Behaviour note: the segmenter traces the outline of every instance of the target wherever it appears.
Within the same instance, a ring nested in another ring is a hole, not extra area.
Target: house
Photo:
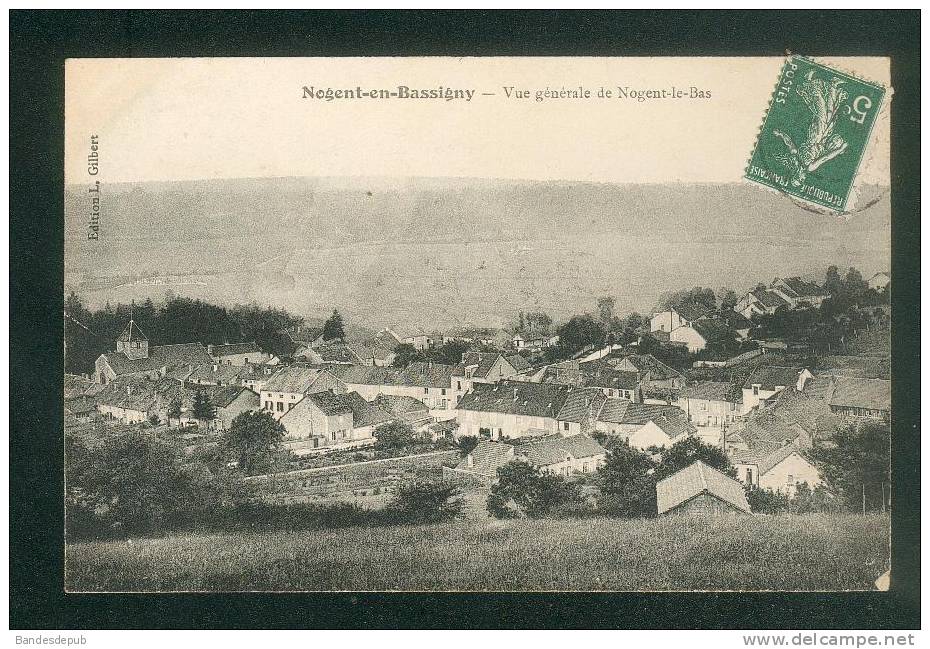
[[[658,515],[678,515],[731,516],[751,513],[744,489],[741,483],[700,461],[697,461],[687,467],[660,481],[656,485],[657,509]]]
[[[819,308],[825,299],[829,297],[829,293],[815,283],[803,280],[798,277],[783,278],[775,278],[769,289],[778,295],[786,301],[792,310],[803,306],[809,306]]]
[[[243,369],[244,371],[240,372],[239,377],[240,384],[259,394],[265,384],[274,373],[282,368],[276,364],[264,364],[260,365],[249,363]]]
[[[779,308],[790,308],[790,303],[777,293],[763,287],[758,287],[750,291],[739,300],[733,310],[747,318],[751,319],[753,315],[767,314],[768,315],[774,314]]]
[[[275,414],[278,419],[288,410],[292,408],[308,394],[320,392],[343,393],[347,391],[345,384],[338,379],[326,369],[317,367],[292,366],[279,369],[263,384],[260,394],[262,409]]]
[[[481,439],[475,447],[453,468],[444,468],[444,475],[453,479],[468,479],[479,484],[489,485],[497,479],[497,470],[515,459],[514,445],[493,440]]]
[[[491,484],[497,479],[497,472],[499,468],[511,462],[520,461],[533,465],[544,473],[567,476],[577,473],[592,473],[602,465],[606,456],[606,450],[588,435],[575,435],[567,437],[555,435],[517,445],[491,440],[482,439],[471,452],[464,457],[454,469],[447,470],[447,474],[457,477],[470,477],[480,483]]]
[[[363,342],[351,342],[347,345],[362,365],[386,367],[392,364],[396,355],[394,351],[399,343],[393,335],[386,330],[382,330],[375,336]]]
[[[287,329],[282,332],[295,348],[301,348],[308,347],[312,348],[320,345],[324,342],[322,334],[324,330],[320,327],[312,327],[304,325],[297,325]]]
[[[64,399],[75,399],[86,395],[88,390],[93,384],[91,380],[83,376],[65,373],[63,385],[64,393]]]
[[[464,367],[464,376],[471,382],[493,383],[503,379],[512,378],[519,373],[507,357],[500,353],[467,352],[462,355],[462,360]],[[526,361],[517,354],[514,356]]]
[[[419,351],[429,350],[443,345],[443,334],[435,332],[431,333],[424,332],[421,328],[419,330],[397,334],[403,344],[409,344]]]
[[[433,421],[428,408],[423,402],[409,396],[399,396],[380,394],[375,397],[372,403],[377,407],[393,416],[393,418],[407,423],[416,430],[429,425]]]
[[[616,370],[632,372],[639,372],[639,383],[644,393],[657,391],[664,392],[677,392],[685,387],[686,379],[682,373],[660,361],[651,354],[635,354],[625,356],[619,359],[608,359]]]
[[[607,398],[599,388],[579,388],[571,391],[567,396],[562,407],[556,416],[558,432],[563,435],[573,435],[581,433],[590,433],[596,430],[597,416]]]
[[[465,377],[462,368],[444,364],[428,362],[416,362],[403,369],[390,367],[343,366],[333,365],[327,369],[343,382],[349,391],[358,391],[366,400],[373,400],[379,395],[408,396],[423,402],[432,412],[434,416],[441,418],[451,418],[460,397],[468,388],[469,381]]]
[[[64,413],[66,421],[73,423],[85,423],[94,419],[98,413],[96,401],[92,398],[87,396],[76,396],[78,397],[66,398],[64,401]]]
[[[189,343],[154,346],[150,346],[146,336],[131,319],[128,325],[116,341],[116,351],[102,354],[95,360],[95,380],[103,385],[119,377],[139,375],[154,378],[165,375],[169,371],[190,366],[198,366],[214,363],[205,347],[199,343]]]
[[[108,382],[105,389],[95,396],[97,409],[104,418],[126,424],[146,422],[152,414],[157,414],[159,401],[154,388],[154,381],[142,375],[133,375],[124,377],[118,377]]]
[[[650,322],[650,332],[665,332],[669,333],[682,326],[690,326],[695,322],[710,317],[713,312],[703,305],[695,303],[686,303],[652,315]]]
[[[190,371],[182,380],[194,385],[213,385],[220,386],[237,385],[241,383],[242,376],[249,376],[249,366],[242,366],[231,364],[220,364],[214,362],[208,365],[197,366]]]
[[[867,281],[868,287],[879,292],[885,289],[890,283],[890,274],[886,272],[878,272]]]
[[[598,432],[621,437],[637,448],[645,449],[653,446],[664,447],[675,443],[685,436],[693,434],[697,429],[687,421],[687,415],[680,409],[674,406],[653,404],[636,403],[621,399],[606,399],[597,413],[595,427]]]
[[[503,381],[496,384],[477,383],[473,385],[472,390],[460,398],[456,410],[456,417],[459,423],[458,435],[481,436],[497,440],[503,438],[517,438],[558,433],[557,417],[571,390],[568,386],[512,381]]]
[[[367,402],[356,392],[341,394],[334,394],[329,392],[309,393],[279,419],[287,431],[285,439],[292,450],[355,446],[359,442],[374,442],[374,429],[380,425],[393,420],[393,416],[374,405]]]
[[[742,392],[740,388],[728,382],[706,381],[700,381],[690,386],[683,391],[678,399],[677,404],[687,415],[689,421],[699,426],[722,426],[733,423],[742,415]]]
[[[820,473],[796,445],[790,443],[773,449],[736,451],[730,456],[737,473],[738,479],[748,486],[781,492],[793,498],[799,484],[806,483],[812,488],[822,483]]]
[[[212,425],[221,430],[226,430],[231,426],[233,419],[244,412],[260,410],[260,398],[258,394],[247,388],[235,385],[227,385],[225,386],[216,386],[207,393],[210,403],[214,406],[216,414]]]
[[[830,380],[829,393],[827,397],[827,401],[832,412],[844,418],[851,419],[868,419],[889,420],[891,408],[891,382],[884,379],[876,379],[852,377],[833,375]]]
[[[517,351],[524,350],[538,350],[550,346],[550,337],[542,335],[515,333],[511,340],[513,346]]]
[[[475,327],[458,329],[443,335],[443,344],[450,342],[460,342],[473,343],[486,346],[493,346],[501,330],[490,328]]]
[[[670,342],[685,344],[690,353],[696,353],[715,345],[721,348],[732,347],[737,337],[736,332],[729,328],[721,319],[706,319],[697,321],[689,325],[683,325],[671,331],[669,337]]]
[[[593,473],[605,462],[606,451],[597,441],[585,434],[575,434],[568,436],[550,436],[520,444],[514,448],[514,460],[527,462],[536,467],[542,472],[567,477],[575,473]]]
[[[248,342],[219,345],[207,345],[207,352],[216,363],[224,365],[244,366],[250,363],[257,363],[259,364],[268,362],[272,359],[273,355],[262,351],[254,341]]]
[[[789,386],[795,386],[799,391],[803,391],[805,382],[814,377],[807,369],[801,368],[774,366],[758,366],[753,371],[742,386],[743,398],[743,414],[747,413],[758,406],[761,400],[767,399]]]

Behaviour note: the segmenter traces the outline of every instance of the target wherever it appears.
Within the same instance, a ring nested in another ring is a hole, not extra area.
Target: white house
[[[557,417],[571,390],[568,386],[512,381],[503,381],[496,384],[478,383],[473,385],[472,389],[460,399],[456,409],[456,417],[459,423],[457,436],[481,436],[496,440],[503,438],[516,438],[554,434],[558,432]]]
[[[325,369],[311,367],[292,366],[279,369],[262,386],[260,394],[262,409],[271,412],[278,418],[291,409],[308,394],[320,392],[345,393],[346,389],[345,385]]]
[[[690,353],[696,353],[705,349],[711,344],[718,343],[726,344],[735,341],[738,335],[720,320],[705,319],[705,320],[696,321],[689,325],[683,325],[670,332],[669,342],[684,343]]]
[[[697,321],[709,317],[713,313],[701,304],[686,303],[653,315],[650,321],[650,331],[655,332],[660,331],[669,333],[682,326],[688,326]]]
[[[266,363],[272,360],[273,355],[262,351],[254,341],[249,342],[219,345],[207,345],[207,352],[217,364],[243,367],[251,363],[258,364]]]
[[[677,405],[686,413],[689,420],[698,426],[721,426],[733,423],[742,415],[742,393],[739,387],[728,382],[706,381],[700,381],[686,388],[680,396]]]
[[[819,472],[813,464],[806,459],[798,447],[792,443],[775,449],[760,452],[752,450],[737,451],[732,454],[732,461],[736,469],[738,478],[745,484],[760,488],[781,492],[793,497],[799,484],[806,483],[813,488],[822,482]]]
[[[756,288],[743,296],[737,303],[734,310],[741,315],[747,318],[752,318],[753,315],[767,314],[770,315],[780,308],[788,308],[790,305],[783,297],[773,291],[763,288]]]

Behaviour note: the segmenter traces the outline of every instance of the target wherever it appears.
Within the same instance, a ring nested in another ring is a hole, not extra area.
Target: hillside
[[[86,199],[79,187],[66,191],[66,283],[83,294],[90,304],[159,296],[167,290],[222,302],[249,301],[285,306],[308,315],[322,315],[335,306],[373,326],[388,324],[442,326],[462,323],[498,325],[521,309],[545,308],[558,317],[590,308],[598,295],[614,294],[620,310],[651,308],[660,292],[697,284],[741,289],[781,274],[821,277],[826,264],[857,265],[866,276],[888,267],[890,252],[890,214],[886,191],[868,187],[864,199],[880,197],[875,204],[846,221],[810,213],[784,197],[749,185],[621,185],[463,179],[392,179],[272,178],[107,185],[103,191],[100,241],[88,242],[84,234]],[[157,274],[168,277],[167,282],[131,285],[134,274]]]

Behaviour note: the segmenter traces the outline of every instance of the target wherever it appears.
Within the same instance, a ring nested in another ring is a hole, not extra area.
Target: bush
[[[455,483],[444,481],[422,481],[407,484],[400,488],[388,508],[391,518],[402,524],[430,523],[453,519],[460,516],[463,508],[462,491]]]
[[[778,514],[788,511],[788,498],[785,494],[771,490],[747,486],[746,491],[747,500],[753,513],[772,514]]]
[[[650,455],[629,446],[628,442],[624,441],[613,444],[597,474],[601,489],[601,497],[599,501],[599,509],[607,515],[625,517],[652,516],[656,514],[655,480],[656,464]]]
[[[416,433],[410,425],[399,421],[392,421],[381,425],[374,430],[373,435],[377,440],[377,444],[379,448],[387,450],[404,448],[413,444],[417,441]]]
[[[498,468],[498,480],[492,487],[487,502],[487,508],[490,514],[498,518],[532,517],[530,518],[572,516],[585,509],[585,503],[576,484],[568,482],[560,476],[542,473],[534,466],[524,462],[511,462]]]
[[[476,436],[470,436],[466,435],[458,438],[457,440],[457,444],[463,457],[468,455],[477,445],[480,439]]]

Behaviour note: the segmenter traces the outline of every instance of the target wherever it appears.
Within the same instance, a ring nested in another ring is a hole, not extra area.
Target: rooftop
[[[663,514],[702,493],[708,493],[744,512],[751,513],[742,484],[700,461],[697,461],[684,469],[658,482],[656,486],[658,514]]]

